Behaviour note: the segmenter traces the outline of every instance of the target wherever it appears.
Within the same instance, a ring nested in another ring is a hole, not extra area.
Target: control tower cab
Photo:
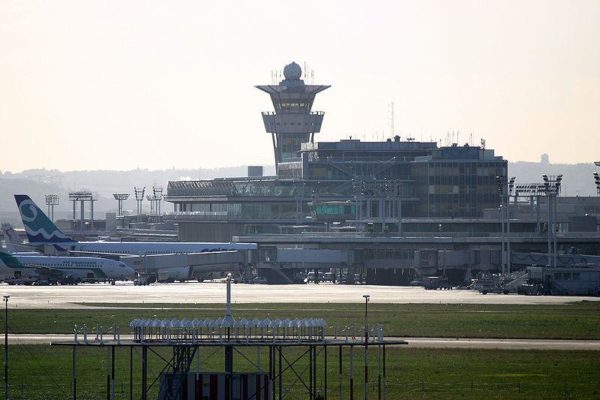
[[[293,62],[284,67],[284,79],[277,85],[260,85],[255,87],[270,95],[275,112],[262,112],[263,121],[267,132],[272,134],[274,153],[278,174],[282,166],[279,164],[301,162],[300,150],[303,143],[314,142],[314,133],[320,132],[324,112],[311,112],[312,107],[316,94],[330,87],[329,85],[308,85],[301,79],[302,69],[297,63]]]

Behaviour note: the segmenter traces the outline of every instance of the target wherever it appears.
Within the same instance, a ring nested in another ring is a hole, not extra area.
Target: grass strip
[[[369,323],[383,323],[387,336],[420,337],[532,338],[539,339],[600,339],[600,302],[581,302],[561,305],[491,305],[469,304],[369,304]],[[12,333],[71,333],[75,325],[93,327],[97,325],[106,328],[117,324],[123,333],[129,333],[129,322],[135,318],[157,318],[161,319],[184,318],[210,318],[222,316],[224,312],[224,305],[210,304],[187,305],[171,304],[147,304],[142,307],[123,305],[101,309],[70,309],[42,310],[14,308],[9,311],[9,323]],[[341,327],[364,324],[364,307],[360,304],[328,304],[246,304],[234,306],[234,316],[249,318],[325,318],[331,327]]]

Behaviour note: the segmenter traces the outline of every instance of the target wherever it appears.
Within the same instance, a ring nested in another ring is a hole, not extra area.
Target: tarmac
[[[316,284],[281,285],[235,284],[232,291],[232,301],[237,304],[252,303],[363,303],[363,294],[369,294],[371,302],[405,304],[409,303],[458,304],[518,304],[525,305],[548,304],[562,304],[581,301],[600,301],[600,297],[568,296],[529,296],[513,294],[483,294],[470,290],[426,290],[421,287],[381,286],[367,285],[345,285],[322,283]],[[9,307],[31,309],[58,309],[102,307],[101,303],[131,305],[140,304],[223,304],[225,295],[225,285],[221,283],[200,283],[194,282],[163,284],[153,284],[146,286],[135,286],[130,282],[117,282],[115,286],[107,284],[86,284],[58,286],[10,286],[6,284],[0,284],[0,295],[10,295]]]

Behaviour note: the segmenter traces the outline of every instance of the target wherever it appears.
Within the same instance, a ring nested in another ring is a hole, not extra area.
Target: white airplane
[[[44,213],[28,195],[14,195],[21,216],[30,245],[43,246],[51,246],[60,251],[106,257],[137,256],[150,256],[163,255],[165,259],[171,256],[192,255],[204,253],[229,252],[239,250],[255,250],[258,246],[254,243],[210,242],[113,242],[100,241],[79,242],[64,234]],[[180,265],[154,271],[165,280],[186,280],[192,278],[192,265]]]
[[[31,283],[43,281],[50,283],[54,282],[63,283],[92,282],[113,282],[117,280],[123,280],[134,279],[135,271],[123,262],[96,257],[80,257],[58,256],[31,255],[9,254],[0,250],[0,273],[6,283]]]

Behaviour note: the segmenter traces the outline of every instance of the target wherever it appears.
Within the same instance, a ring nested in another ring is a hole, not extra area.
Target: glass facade
[[[413,173],[418,188],[418,196],[423,200],[417,206],[417,214],[429,217],[481,217],[484,209],[497,208],[500,203],[496,176],[507,176],[507,162],[500,157],[495,157],[492,151],[474,147],[461,147],[455,146],[438,149],[433,152],[431,157],[415,162]]]

